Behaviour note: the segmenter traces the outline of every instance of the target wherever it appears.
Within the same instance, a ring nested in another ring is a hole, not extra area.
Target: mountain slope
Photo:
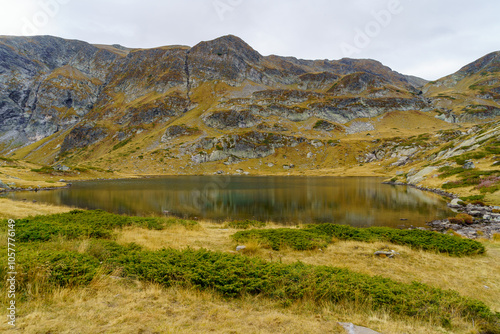
[[[426,96],[433,99],[434,103],[441,113],[440,118],[452,122],[473,122],[500,116],[500,52],[493,52],[465,66],[455,73],[433,82],[428,83],[423,89]]]

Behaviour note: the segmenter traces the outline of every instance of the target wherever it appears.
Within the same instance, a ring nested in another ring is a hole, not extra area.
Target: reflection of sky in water
[[[119,213],[143,215],[167,211],[178,216],[196,217],[214,220],[237,219],[252,219],[290,223],[336,222],[360,226],[383,225],[391,226],[408,225],[422,226],[426,221],[446,217],[449,213],[444,201],[437,195],[402,186],[383,185],[380,178],[289,177],[199,176],[180,176],[135,180],[117,180],[95,181],[75,183],[72,188],[53,191],[11,193],[6,195],[15,199],[24,199],[94,209],[102,209]]]

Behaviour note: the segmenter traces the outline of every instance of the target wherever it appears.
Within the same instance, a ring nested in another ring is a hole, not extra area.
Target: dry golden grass
[[[270,299],[248,296],[237,299],[225,299],[212,292],[176,287],[167,288],[148,283],[105,277],[88,288],[70,289],[59,289],[49,296],[24,303],[18,308],[17,331],[28,334],[35,333],[78,333],[82,334],[93,333],[241,333],[345,333],[336,322],[351,322],[369,327],[387,334],[413,333],[417,334],[448,333],[444,329],[409,319],[395,319],[382,312],[362,311],[362,306],[330,305],[317,305],[308,301],[299,301],[287,307]],[[473,333],[472,325],[457,323],[458,333]],[[0,325],[0,331],[7,331],[10,327],[3,321]]]
[[[164,230],[151,230],[135,227],[126,228],[118,232],[117,242],[122,244],[135,243],[144,246],[149,249],[156,250],[163,248],[169,248],[182,249],[188,247],[195,249],[204,248],[211,250],[222,251],[227,251],[231,250],[233,243],[230,235],[235,233],[235,229],[221,229],[219,225],[212,223],[204,223],[199,227],[187,229],[182,226],[174,226]]]
[[[13,219],[17,219],[24,218],[29,216],[42,215],[61,213],[68,212],[74,208],[63,206],[59,206],[47,204],[36,203],[19,201],[15,201],[8,199],[4,198],[0,198],[0,218]]]

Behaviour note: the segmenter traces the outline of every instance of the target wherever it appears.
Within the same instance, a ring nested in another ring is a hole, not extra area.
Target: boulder
[[[56,171],[64,171],[62,172],[70,171],[70,168],[64,165],[58,164],[52,168]]]
[[[412,175],[409,174],[411,173],[408,173],[407,180],[408,183],[412,184],[416,184],[420,182],[425,179],[427,175],[435,171],[435,170],[439,168],[434,166],[430,166],[424,168],[420,171]]]
[[[474,169],[476,168],[474,162],[472,160],[468,160],[464,163],[463,168],[466,169]]]
[[[380,334],[380,333],[365,327],[355,325],[351,323],[347,323],[339,322],[338,324],[345,329],[345,333],[348,334]]]
[[[462,206],[460,205],[461,199],[459,198],[455,198],[453,199],[451,201],[448,205],[450,208],[459,208]]]

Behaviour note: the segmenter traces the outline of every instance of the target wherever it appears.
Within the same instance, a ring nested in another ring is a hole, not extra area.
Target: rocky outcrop
[[[194,135],[200,133],[200,130],[196,128],[192,128],[187,126],[183,124],[184,125],[176,125],[168,127],[165,133],[161,138],[161,143],[166,143],[172,140],[181,136],[185,136]]]
[[[107,136],[107,129],[103,127],[91,125],[87,125],[79,126],[71,130],[69,134],[65,138],[62,145],[61,144],[60,155],[76,148],[80,148],[87,147],[101,140]]]
[[[263,158],[275,153],[275,149],[286,146],[293,147],[308,141],[302,137],[285,136],[278,134],[253,131],[238,135],[229,135],[214,139],[205,138],[199,141],[191,150],[194,151],[204,150],[207,152],[199,152],[191,156],[191,160],[196,163],[224,160],[229,158],[248,159]]]
[[[330,88],[327,92],[332,93],[338,95],[358,95],[369,89],[380,88],[390,84],[387,80],[382,77],[370,73],[362,72],[358,72],[356,73],[348,74],[343,77]]]
[[[135,126],[143,124],[158,123],[162,123],[167,121],[173,117],[182,114],[189,105],[189,101],[184,97],[176,95],[169,95],[159,99],[127,109],[122,117],[117,122],[117,124],[124,125]]]
[[[214,112],[204,117],[204,123],[210,127],[221,129],[248,128],[258,125],[261,122],[259,118],[254,116],[251,112],[247,110],[239,111],[231,110],[226,111],[220,111]]]
[[[318,120],[313,127],[313,129],[320,131],[325,131],[329,132],[334,131],[343,131],[345,130],[344,127],[338,125],[324,120]]]

